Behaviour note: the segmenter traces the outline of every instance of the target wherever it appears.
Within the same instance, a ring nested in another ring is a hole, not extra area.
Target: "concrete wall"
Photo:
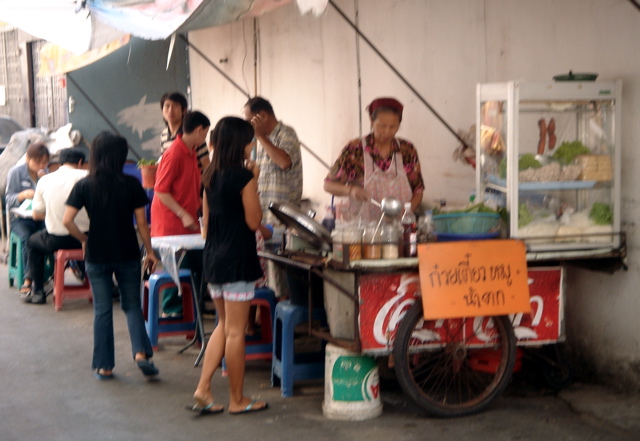
[[[640,104],[640,59],[636,45],[640,38],[640,11],[628,0],[477,0],[339,0],[335,2],[353,21],[356,9],[361,30],[453,128],[467,130],[475,118],[475,84],[512,80],[550,81],[554,75],[570,71],[600,73],[599,79],[623,79],[623,119],[621,123],[623,146],[622,225],[628,236],[629,270],[611,275],[568,269],[566,324],[569,344],[603,380],[640,387],[640,302],[636,287],[640,286],[636,224],[640,208],[635,192],[640,183],[636,162],[640,133],[636,111]],[[294,3],[257,19],[257,69],[254,65],[254,21],[247,21],[191,33],[190,41],[251,95],[258,93],[271,100],[278,117],[296,129],[301,140],[326,162],[331,164],[347,141],[370,128],[363,109],[374,97],[393,95],[405,104],[405,115],[399,135],[413,141],[418,149],[426,184],[425,203],[445,197],[451,203],[466,201],[474,183],[474,170],[450,158],[458,142],[363,41],[357,46],[355,33],[330,5],[323,17],[300,16]],[[214,121],[227,114],[239,114],[246,97],[193,52],[190,58],[194,107],[203,110]],[[321,187],[327,169],[308,154],[304,154],[304,195],[320,208],[330,200]]]

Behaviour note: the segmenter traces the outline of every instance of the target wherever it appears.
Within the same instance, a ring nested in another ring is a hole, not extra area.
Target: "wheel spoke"
[[[394,352],[399,382],[407,394],[427,411],[442,416],[464,415],[480,411],[504,390],[510,377],[515,359],[515,339],[510,323],[505,317],[483,320],[471,318],[436,321],[423,321],[421,303],[409,310],[400,324],[394,345]]]

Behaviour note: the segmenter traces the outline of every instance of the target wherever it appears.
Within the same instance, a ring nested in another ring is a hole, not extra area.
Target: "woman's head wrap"
[[[394,98],[377,98],[370,103],[366,108],[368,111],[371,117],[378,108],[384,107],[392,109],[398,112],[399,116],[402,117],[403,105],[399,101]]]

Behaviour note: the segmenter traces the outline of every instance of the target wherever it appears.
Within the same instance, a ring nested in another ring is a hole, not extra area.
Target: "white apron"
[[[371,196],[375,200],[379,202],[385,197],[393,196],[400,200],[403,206],[405,202],[410,202],[413,195],[410,184],[403,166],[402,156],[400,152],[395,152],[390,166],[385,172],[375,164],[371,155],[364,150],[367,141],[363,139],[362,144],[364,160],[364,188]],[[360,218],[362,223],[377,222],[380,218],[382,214],[381,209],[370,202],[363,202],[350,197],[350,205],[351,219],[354,220]]]

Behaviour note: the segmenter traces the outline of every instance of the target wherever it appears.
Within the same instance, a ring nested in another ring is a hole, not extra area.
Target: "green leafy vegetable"
[[[574,141],[572,142],[564,142],[557,148],[552,157],[563,165],[567,165],[573,162],[573,161],[577,156],[591,153],[590,149],[585,146],[579,141]]]
[[[519,171],[525,170],[531,168],[539,168],[543,165],[535,158],[535,155],[531,154],[524,154],[519,157],[518,167]],[[499,165],[499,172],[502,179],[506,178],[506,158],[503,158]]]
[[[524,154],[520,156],[519,161],[519,170],[525,170],[531,168],[539,168],[543,165],[535,158],[535,155],[531,154]]]
[[[478,203],[461,210],[455,210],[443,212],[443,211],[438,209],[437,207],[433,209],[433,214],[440,214],[447,213],[445,214],[464,213],[497,213],[499,212],[488,206],[483,203]]]
[[[527,225],[528,224],[533,220],[533,216],[530,212],[526,204],[525,203],[521,203],[519,204],[518,215],[518,227],[521,228]]]
[[[609,205],[605,203],[595,202],[590,211],[589,216],[593,221],[597,225],[610,225],[612,222],[612,213],[611,209]]]

